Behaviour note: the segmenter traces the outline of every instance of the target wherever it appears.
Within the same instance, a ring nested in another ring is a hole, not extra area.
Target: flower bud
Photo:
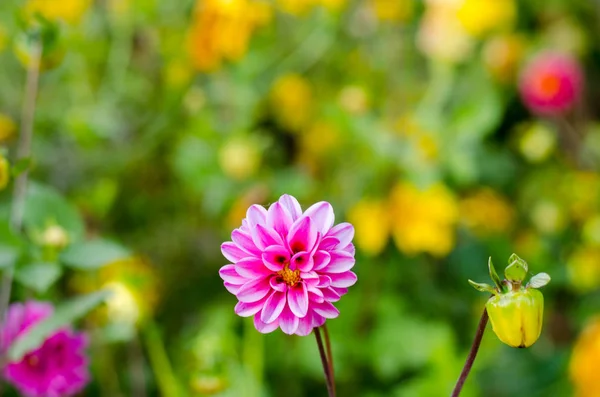
[[[490,276],[494,282],[494,286],[469,280],[470,284],[479,291],[494,294],[486,303],[486,308],[493,330],[500,340],[509,346],[522,348],[531,346],[536,342],[541,333],[543,318],[543,294],[536,288],[541,288],[550,282],[550,276],[545,273],[540,273],[533,276],[526,285],[522,285],[528,271],[528,266],[526,262],[513,253],[509,259],[509,263],[505,270],[505,280],[500,279],[490,258],[488,265]]]
[[[535,289],[528,288],[522,290],[509,292],[505,294],[496,295],[490,298],[486,304],[486,308],[494,331],[500,340],[510,346],[523,348],[531,346],[536,342],[540,335],[542,327],[543,313],[543,296],[541,292]]]

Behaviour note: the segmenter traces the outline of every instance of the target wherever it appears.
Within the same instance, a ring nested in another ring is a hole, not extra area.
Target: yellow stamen
[[[301,280],[300,275],[300,270],[297,269],[292,271],[286,263],[285,268],[280,271],[277,274],[282,278],[283,282],[284,282],[290,286],[294,286],[295,285]]]

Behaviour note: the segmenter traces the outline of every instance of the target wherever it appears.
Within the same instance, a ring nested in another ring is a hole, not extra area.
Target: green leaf
[[[40,184],[31,183],[28,188],[25,204],[24,218],[23,220],[26,227],[29,231],[41,232],[47,228],[48,224],[53,223],[57,224],[63,228],[67,232],[70,241],[77,241],[83,237],[84,229],[84,224],[76,208],[74,207],[54,189]]]
[[[77,297],[58,306],[51,316],[33,326],[26,332],[18,337],[10,347],[8,354],[11,361],[20,361],[24,355],[42,345],[46,338],[58,330],[64,327],[69,326],[78,319],[82,317],[104,301],[111,293],[107,290],[102,290],[93,293]]]
[[[67,266],[78,269],[91,270],[96,269],[120,259],[124,259],[131,256],[130,251],[120,245],[110,241],[101,239],[83,242],[71,245],[64,251],[60,254],[60,260]]]
[[[17,161],[12,167],[11,172],[13,177],[15,178],[32,167],[33,162],[31,157],[25,157],[27,158],[22,158]]]
[[[505,277],[509,280],[515,282],[522,282],[527,275],[528,270],[528,266],[526,262],[514,253],[509,257],[509,264],[505,270]]]
[[[24,286],[33,290],[38,293],[44,293],[59,279],[62,274],[62,269],[59,264],[52,262],[40,262],[26,265],[18,268],[15,274],[15,279]]]
[[[538,274],[537,274],[532,277],[527,285],[527,287],[536,288],[540,288],[546,285],[551,281],[551,277],[546,273],[540,273]]]
[[[497,293],[496,289],[492,286],[488,284],[484,283],[477,283],[469,279],[468,281],[470,285],[474,287],[476,289],[481,292],[488,292],[493,294],[497,294]]]
[[[489,257],[488,265],[489,271],[490,276],[494,282],[494,283],[499,290],[502,290],[502,283],[493,264],[492,259],[493,258]]]
[[[0,247],[0,269],[9,267],[14,266],[19,258],[20,254],[20,250],[15,247],[2,244]]]

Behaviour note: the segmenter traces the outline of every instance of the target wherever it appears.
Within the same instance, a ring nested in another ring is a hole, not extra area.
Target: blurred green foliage
[[[339,396],[448,396],[461,369],[485,300],[469,286],[466,279],[485,280],[489,255],[498,263],[515,251],[528,262],[532,273],[548,272],[553,280],[545,289],[545,326],[539,341],[529,349],[509,349],[488,329],[464,396],[565,396],[573,394],[568,368],[574,342],[587,321],[600,310],[600,134],[597,103],[600,48],[596,39],[598,5],[592,2],[485,0],[434,1],[338,0],[177,0],[2,0],[0,4],[0,139],[17,174],[30,167],[23,235],[13,234],[8,226],[12,183],[0,195],[0,271],[16,266],[12,300],[35,298],[60,302],[73,295],[108,288],[113,292],[106,305],[87,316],[81,327],[90,330],[93,380],[85,396],[325,396],[323,376],[314,340],[276,333],[263,335],[233,313],[234,299],[222,286],[217,269],[226,263],[218,248],[253,203],[268,204],[285,192],[296,196],[304,206],[323,199],[333,203],[338,220],[349,219],[356,227],[358,284],[339,302],[340,317],[330,322]],[[571,112],[544,119],[530,114],[518,98],[518,74],[531,55],[546,49],[568,53],[581,61],[586,72],[586,91]],[[31,63],[31,40],[47,40],[31,34],[42,24],[57,34],[43,47],[31,160],[14,163],[27,70]]]

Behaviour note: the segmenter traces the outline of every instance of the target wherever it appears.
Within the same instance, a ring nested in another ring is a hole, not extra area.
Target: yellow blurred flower
[[[244,180],[254,175],[259,169],[261,161],[261,151],[257,142],[249,137],[241,136],[228,139],[219,151],[219,163],[222,170],[229,177],[238,180]]]
[[[531,220],[538,230],[544,233],[553,234],[563,230],[567,223],[566,215],[563,206],[552,200],[542,199],[531,208],[530,215]]]
[[[64,228],[57,224],[55,224],[47,227],[41,236],[41,242],[44,246],[59,250],[66,247],[69,243],[70,239],[68,234]]]
[[[330,123],[326,121],[317,121],[304,132],[300,135],[300,144],[302,152],[311,156],[320,157],[326,155],[339,146],[341,139],[341,135],[338,129]]]
[[[555,131],[551,130],[549,125],[541,122],[534,122],[518,126],[517,129],[519,137],[518,138],[518,146],[519,150],[525,159],[532,163],[540,163],[547,159],[554,151],[557,145],[557,135]]]
[[[480,37],[492,31],[511,26],[514,22],[517,12],[514,0],[462,0],[457,13],[457,17],[466,32],[476,37]]]
[[[268,22],[271,17],[271,9],[267,2],[248,0],[198,0],[193,22],[188,32],[187,46],[192,63],[197,70],[206,72],[218,69],[224,60],[237,61],[243,57],[247,51],[250,39],[256,28]]]
[[[600,285],[600,247],[583,246],[575,250],[569,257],[567,261],[567,268],[570,282],[574,288],[582,292],[588,292],[597,289]]]
[[[390,214],[392,233],[395,242],[399,249],[408,254],[415,254],[421,252],[427,252],[437,256],[443,256],[449,253],[453,247],[455,239],[455,226],[458,219],[458,205],[450,190],[441,184],[434,185],[425,190],[419,190],[413,185],[406,183],[400,183],[393,188],[390,197]]]
[[[580,335],[576,341],[570,361],[569,370],[570,377],[575,387],[576,397],[596,397],[600,395],[600,378],[598,375],[598,368],[600,365],[600,319],[598,317],[591,320]]]
[[[193,74],[192,65],[185,61],[181,59],[174,59],[167,63],[164,71],[165,81],[169,87],[180,87],[184,86],[189,83],[192,79]]]
[[[525,44],[524,40],[521,36],[513,34],[505,34],[494,37],[487,41],[483,49],[483,59],[486,67],[494,78],[502,82],[507,83],[513,82],[517,74],[519,63],[523,56],[525,51]]]
[[[152,315],[155,306],[158,300],[158,281],[154,272],[149,263],[140,257],[132,257],[116,261],[100,269],[99,276],[100,287],[109,289],[114,292],[107,301],[107,307],[108,321],[134,324],[142,322]]]
[[[0,191],[5,189],[9,182],[10,178],[10,167],[9,163],[5,157],[0,154]]]
[[[16,125],[12,119],[8,116],[4,114],[0,113],[0,142],[6,141],[13,136],[16,131]]]
[[[479,235],[485,235],[506,233],[512,228],[514,221],[514,211],[509,202],[503,197],[489,188],[483,188],[463,198],[460,203],[460,209],[461,219],[470,230]]]
[[[408,20],[412,17],[414,10],[414,2],[410,0],[395,1],[391,0],[370,0],[369,3],[378,19],[382,21],[386,21],[403,22]]]
[[[91,0],[29,0],[24,7],[25,14],[29,17],[33,17],[34,15],[38,14],[51,21],[63,21],[70,24],[77,24],[91,5]]]
[[[431,1],[427,3],[426,10],[421,20],[417,37],[417,46],[422,53],[433,60],[444,62],[453,63],[459,62],[465,59],[470,53],[474,43],[472,39],[456,17],[457,7],[456,2],[450,2]]]
[[[565,196],[569,201],[569,210],[572,217],[577,220],[584,221],[596,213],[600,199],[600,178],[598,173],[589,171],[577,171],[566,176],[562,183],[562,187]]]
[[[306,79],[299,75],[295,74],[287,74],[277,79],[272,88],[269,99],[277,122],[283,127],[293,132],[298,132],[307,126],[312,119],[313,109],[312,105],[313,99],[313,94],[311,85]]]
[[[365,89],[362,87],[353,85],[343,87],[339,94],[338,100],[342,108],[352,114],[358,115],[363,114],[368,110],[369,104],[369,98]]]
[[[582,230],[582,236],[584,241],[589,244],[593,245],[600,246],[600,214],[595,214],[595,215],[585,220]]]
[[[348,212],[348,220],[355,226],[355,241],[358,248],[366,254],[375,256],[381,252],[385,247],[390,235],[390,217],[388,207],[384,201],[371,199],[363,199],[355,204]]]

